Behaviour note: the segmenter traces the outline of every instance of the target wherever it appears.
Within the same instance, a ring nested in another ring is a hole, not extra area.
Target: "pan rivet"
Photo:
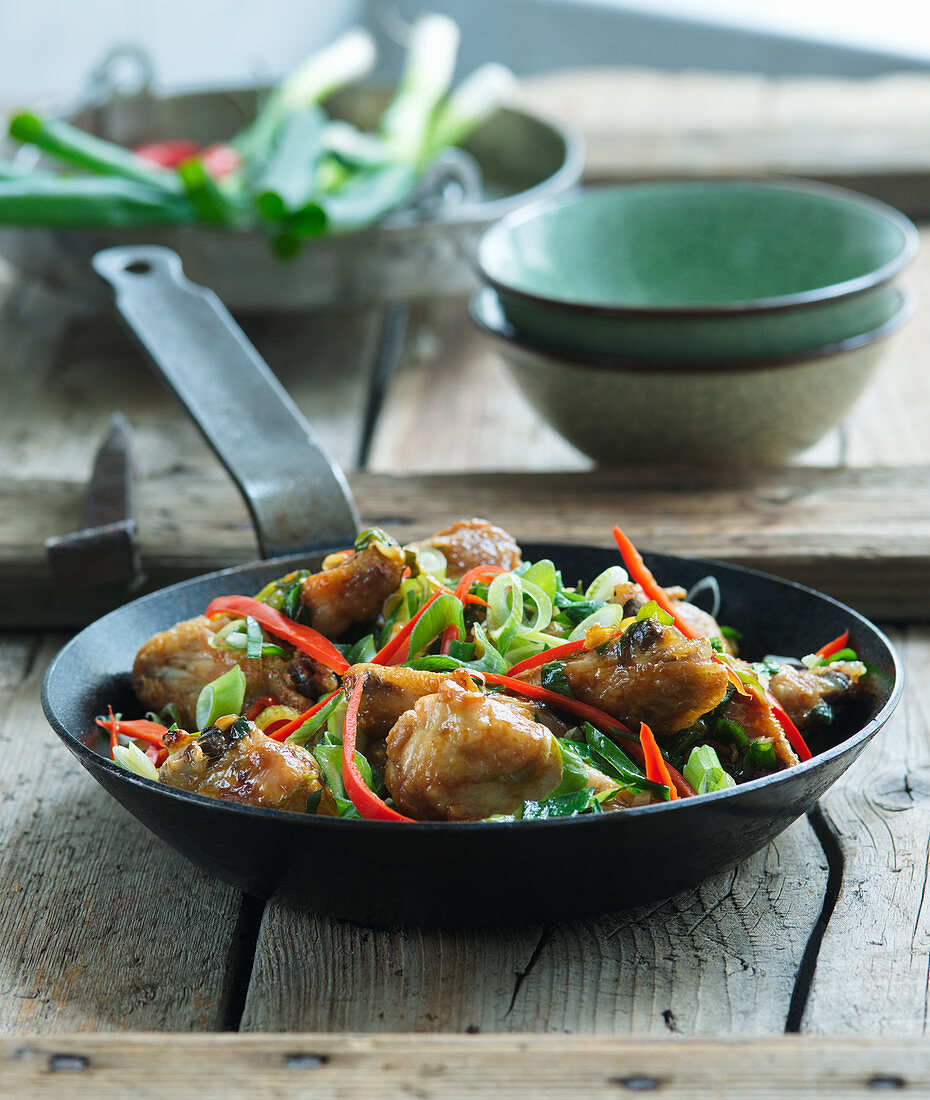
[[[642,1092],[653,1091],[659,1088],[660,1083],[659,1080],[653,1077],[644,1075],[637,1075],[616,1079],[612,1082],[618,1084],[630,1091]]]
[[[75,1054],[55,1054],[50,1057],[49,1066],[50,1070],[54,1072],[75,1072],[85,1070],[88,1066],[88,1060],[83,1056]]]
[[[328,1056],[305,1053],[299,1054],[291,1054],[286,1056],[285,1062],[288,1069],[300,1070],[315,1069],[325,1065],[329,1060]]]

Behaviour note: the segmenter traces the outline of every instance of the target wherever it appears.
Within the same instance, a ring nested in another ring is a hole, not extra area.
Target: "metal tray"
[[[211,286],[233,310],[288,311],[341,304],[379,304],[467,294],[476,284],[469,256],[471,244],[487,225],[523,203],[564,191],[579,182],[584,158],[581,139],[521,110],[503,109],[476,130],[462,146],[476,161],[481,176],[477,199],[443,206],[439,215],[425,217],[415,211],[398,212],[371,229],[307,242],[297,258],[285,262],[272,255],[267,237],[259,230],[233,230],[206,226],[123,230],[51,230],[40,228],[0,227],[0,253],[21,270],[106,305],[91,270],[90,259],[98,250],[115,245],[158,244],[175,250],[192,280]],[[65,116],[87,130],[127,146],[171,136],[186,136],[206,143],[228,139],[253,113],[264,88],[254,87],[163,96],[153,93],[147,78],[138,90],[125,95],[109,84]],[[375,122],[390,95],[386,88],[363,86],[337,94],[325,105],[330,114],[364,127]]]

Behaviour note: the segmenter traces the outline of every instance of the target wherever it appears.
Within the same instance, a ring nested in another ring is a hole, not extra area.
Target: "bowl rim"
[[[919,249],[919,233],[913,222],[896,208],[873,197],[838,186],[806,179],[745,176],[731,177],[709,176],[588,185],[530,203],[506,215],[483,232],[474,249],[471,262],[479,278],[505,296],[552,310],[600,317],[652,319],[709,317],[722,319],[761,313],[797,310],[847,298],[889,282],[912,262]],[[708,186],[725,189],[739,187],[763,191],[802,193],[865,210],[894,225],[902,234],[903,244],[895,257],[875,270],[848,280],[793,293],[762,298],[689,305],[625,305],[546,296],[516,287],[489,273],[483,255],[491,239],[550,211],[585,201],[597,194],[668,187],[695,188]]]
[[[906,288],[899,286],[900,305],[893,315],[880,326],[843,340],[788,354],[737,359],[712,358],[708,359],[674,360],[610,356],[552,345],[521,335],[501,314],[497,323],[486,315],[486,302],[499,301],[496,291],[491,287],[483,287],[473,293],[468,302],[468,315],[474,326],[486,336],[505,347],[513,347],[550,361],[556,360],[566,365],[590,369],[628,373],[712,374],[741,373],[767,369],[782,368],[838,357],[889,338],[912,317],[916,307],[915,294]]]
[[[53,703],[51,686],[58,674],[57,670],[85,633],[141,604],[161,600],[168,594],[220,578],[317,555],[302,555],[249,562],[204,574],[153,591],[115,609],[71,637],[49,663],[42,680],[40,695],[42,710],[53,731],[75,757],[93,773],[95,767],[118,778],[124,785],[158,792],[166,801],[192,804],[217,815],[241,815],[257,820],[295,822],[295,828],[318,829],[363,829],[370,833],[396,830],[397,822],[364,819],[356,820],[295,813],[274,808],[243,805],[176,788],[134,774],[90,746],[60,719]],[[615,816],[621,820],[658,813],[678,813],[684,816],[712,800],[726,804],[740,794],[781,786],[867,743],[883,728],[901,701],[904,683],[904,667],[898,650],[879,626],[845,603],[811,587],[760,570],[716,559],[664,553],[655,556],[707,567],[709,571],[723,567],[744,576],[787,586],[818,598],[864,626],[884,648],[890,659],[890,669],[894,679],[884,703],[868,721],[841,741],[795,766],[695,799],[679,799],[629,809]],[[521,821],[480,821],[476,822],[412,821],[418,834],[462,835],[493,833],[503,836],[513,824],[525,829],[605,828],[613,814]],[[527,539],[527,547],[545,546],[568,551],[579,547],[568,543],[539,543]]]

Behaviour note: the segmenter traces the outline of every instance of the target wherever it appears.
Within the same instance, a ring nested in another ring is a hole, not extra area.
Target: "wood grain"
[[[907,667],[906,694],[898,712],[857,764],[826,794],[820,805],[837,850],[833,859],[843,883],[823,939],[802,1029],[823,1034],[881,1034],[911,1036],[927,1034],[930,966],[930,915],[926,901],[930,855],[930,628],[919,626],[898,637]]]
[[[151,1030],[215,1030],[224,1026],[229,991],[227,987],[240,907],[240,895],[189,866],[143,828],[86,776],[47,726],[38,701],[39,682],[58,644],[53,637],[39,643],[33,635],[0,638],[0,885],[0,1032]]]
[[[878,1092],[905,1090],[908,1097],[930,1097],[930,1048],[924,1040],[810,1039],[795,1037],[746,1040],[636,1040],[583,1036],[376,1036],[307,1034],[291,1036],[63,1036],[0,1040],[0,1082],[10,1094],[23,1098],[87,1098],[219,1095],[235,1100],[259,1095],[274,1100],[288,1100],[296,1096],[354,1097],[375,1095],[390,1100],[454,1100],[500,1096],[554,1100],[570,1095],[605,1098],[655,1092],[669,1100],[770,1100],[777,1098],[866,1097]]]
[[[586,178],[593,181],[663,176],[780,174],[827,179],[868,190],[904,207],[914,217],[926,217],[930,209],[926,186],[930,154],[921,136],[930,102],[930,79],[924,74],[898,74],[871,79],[840,79],[829,77],[773,77],[747,73],[670,72],[620,67],[571,69],[526,80],[521,87],[526,107],[580,131],[586,143]]]
[[[245,1031],[488,1032],[574,1032],[616,1034],[779,1034],[784,1030],[798,967],[821,908],[826,881],[822,850],[804,819],[739,867],[667,902],[596,919],[543,927],[447,931],[377,931],[317,918],[280,905],[266,907],[241,1027]],[[553,873],[553,890],[578,888],[563,868]]]
[[[799,467],[788,470],[694,472],[689,470],[595,471],[578,474],[475,474],[396,477],[359,473],[350,479],[364,522],[384,527],[402,541],[424,536],[463,516],[484,515],[512,530],[518,539],[612,546],[610,529],[619,520],[642,548],[718,559],[758,568],[822,589],[876,618],[913,621],[930,616],[930,467],[824,469]],[[138,483],[137,508],[140,544],[150,587],[255,558],[258,552],[245,510],[231,484],[219,473],[176,469]],[[52,585],[43,547],[45,537],[70,531],[78,522],[82,489],[79,484],[9,476],[0,489],[0,626],[69,625],[86,621],[125,597]]]

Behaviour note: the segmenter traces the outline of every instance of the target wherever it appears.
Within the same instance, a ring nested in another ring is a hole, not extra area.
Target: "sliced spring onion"
[[[241,668],[236,665],[220,677],[203,687],[197,700],[195,717],[198,730],[202,731],[214,723],[218,717],[230,714],[241,714],[246,688],[246,680]]]
[[[293,707],[279,704],[275,704],[266,707],[254,720],[254,725],[263,731],[274,723],[291,721],[297,717],[298,713]]]
[[[623,605],[615,604],[604,604],[601,608],[586,617],[573,629],[566,640],[571,641],[577,641],[585,637],[587,631],[593,627],[618,628],[624,619]]]
[[[683,772],[685,777],[699,795],[730,788],[736,786],[735,779],[724,770],[714,749],[707,744],[692,749]]]
[[[548,559],[541,559],[524,570],[521,575],[524,579],[536,585],[543,590],[550,599],[554,599],[557,592],[561,586],[561,580],[560,575],[553,562]]]
[[[158,782],[158,772],[150,758],[134,744],[116,745],[113,750],[113,759],[126,769],[142,777]]]
[[[584,599],[590,601],[608,601],[613,597],[614,591],[617,586],[628,582],[629,576],[624,568],[614,565],[605,570],[589,585],[584,594]]]
[[[257,620],[250,616],[245,618],[246,630],[246,648],[245,650],[247,658],[261,658],[263,651],[263,636],[262,629]]]
[[[646,603],[636,614],[635,621],[640,622],[649,619],[656,621],[663,625],[669,626],[674,624],[675,620],[673,616],[658,605],[657,601],[651,600]]]
[[[525,820],[536,820],[579,815],[593,808],[595,801],[593,787],[587,787],[583,789],[555,796],[540,802],[524,802],[522,817]]]
[[[686,598],[687,602],[695,604],[698,597],[708,591],[711,595],[711,606],[707,612],[716,620],[721,608],[722,598],[719,583],[714,575],[708,575],[695,583],[687,593]]]
[[[340,693],[336,693],[317,713],[308,718],[304,723],[287,738],[288,742],[299,745],[304,745],[321,729],[327,725],[331,716],[344,699]]]
[[[417,655],[450,626],[457,627],[459,641],[465,641],[465,632],[462,603],[451,593],[440,593],[416,623],[410,636],[408,652],[410,657]]]
[[[572,792],[584,789],[590,784],[590,780],[587,763],[571,741],[559,738],[553,738],[556,749],[561,754],[562,766],[562,773],[560,781],[549,797],[557,797]]]

